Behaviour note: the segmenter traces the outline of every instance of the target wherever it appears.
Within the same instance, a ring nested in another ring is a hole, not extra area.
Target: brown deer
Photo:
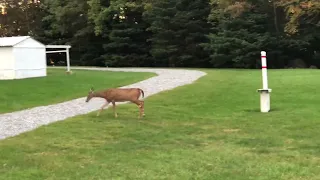
[[[144,98],[144,92],[142,89],[138,88],[112,88],[100,91],[96,91],[95,92],[93,88],[91,88],[87,96],[86,102],[89,102],[93,97],[104,98],[106,101],[106,103],[102,105],[102,106],[99,111],[98,110],[97,116],[99,116],[103,109],[111,102],[113,106],[113,110],[114,114],[115,117],[119,117],[118,116],[116,112],[116,102],[120,102],[129,101],[138,105],[140,113],[139,116],[140,119],[143,116],[145,116],[144,111],[144,101],[140,100],[139,99],[142,94],[142,98]]]

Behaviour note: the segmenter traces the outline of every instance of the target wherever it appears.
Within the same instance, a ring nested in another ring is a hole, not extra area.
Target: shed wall
[[[13,53],[15,57],[15,67],[16,77],[17,79],[33,77],[39,77],[46,76],[46,49],[44,48],[40,48],[34,47],[36,48],[24,47],[16,47],[13,49]]]
[[[15,75],[14,66],[14,58],[12,52],[13,52],[13,48],[11,47],[0,47],[0,79],[13,79]]]
[[[14,63],[13,59],[14,60],[12,52],[13,52],[13,48],[11,47],[0,47],[0,69],[3,70],[10,70],[14,69]]]
[[[0,79],[19,79],[33,77],[42,77],[47,75],[46,56],[46,46],[32,38],[26,37],[13,37],[11,38],[3,38],[2,45],[0,48]]]

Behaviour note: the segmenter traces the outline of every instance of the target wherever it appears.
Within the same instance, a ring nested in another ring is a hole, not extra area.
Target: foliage
[[[284,31],[279,30],[285,26],[285,19],[280,19],[285,13],[274,4],[274,3],[262,0],[255,0],[243,2],[233,1],[227,1],[220,5],[220,1],[212,0],[211,2],[213,7],[208,19],[212,25],[212,31],[208,36],[210,42],[201,44],[210,52],[211,61],[210,61],[213,67],[255,68],[260,66],[260,51],[262,50],[267,51],[268,61],[269,67],[280,68],[290,66],[299,59],[304,59],[304,67],[315,63],[311,60],[314,52],[311,48],[312,45],[309,40],[301,36],[294,35],[290,36]]]
[[[94,34],[94,27],[92,23],[88,19],[88,13],[89,6],[86,1],[80,0],[61,1],[53,0],[45,0],[43,4],[44,8],[48,10],[47,16],[42,19],[50,25],[45,32],[47,37],[51,38],[50,44],[68,44],[72,45],[71,52],[72,62],[79,61],[75,64],[86,65],[92,65],[103,66],[103,63],[99,56],[104,52],[101,46],[101,43],[104,39]]]
[[[283,8],[286,13],[287,19],[288,17],[288,22],[287,22],[284,30],[289,33],[292,34],[298,33],[300,30],[300,26],[303,24],[308,24],[314,26],[319,29],[320,25],[320,2],[317,0],[278,0],[280,1],[275,1],[275,4],[279,7]]]
[[[1,0],[0,7],[5,7],[5,14],[0,14],[0,36],[30,35],[46,44],[71,44],[71,60],[73,65],[116,66],[144,66],[167,67],[215,67],[256,68],[260,66],[260,57],[259,52],[263,50],[267,51],[269,67],[277,68],[296,67],[306,67],[313,65],[320,67],[320,48],[317,43],[320,38],[320,2],[316,0],[196,0],[107,0],[72,0],[68,1],[56,0],[46,0],[38,2],[33,1]],[[49,57],[55,61],[64,61],[64,56],[60,54],[50,54]],[[298,61],[303,63],[296,65]]]
[[[152,7],[146,12],[145,16],[150,25],[149,29],[152,33],[152,37],[150,40],[152,43],[151,53],[155,59],[157,66],[168,66],[172,67],[179,66],[202,66],[206,65],[207,55],[199,44],[206,41],[205,35],[209,32],[209,27],[206,19],[210,11],[208,0],[197,0],[193,1],[183,0],[158,0],[153,2]]]
[[[142,16],[144,9],[144,5],[145,5],[143,1],[130,1],[120,0],[118,1],[112,1],[104,6],[100,4],[94,4],[91,1],[91,13],[92,19],[97,18],[104,17],[100,20],[94,21],[95,25],[96,34],[105,36],[109,39],[102,44],[104,51],[103,57],[106,66],[151,66],[150,58],[151,58],[149,53],[150,49],[147,40],[151,33],[146,32],[146,28],[148,27],[148,23],[142,20]]]

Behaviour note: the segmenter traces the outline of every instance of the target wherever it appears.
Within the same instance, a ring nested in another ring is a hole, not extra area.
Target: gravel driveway
[[[92,99],[89,103],[85,103],[85,97],[47,106],[41,106],[20,111],[12,112],[13,113],[0,114],[0,140],[26,132],[47,124],[75,116],[89,113],[98,110],[105,101],[101,99]],[[203,72],[194,70],[181,70],[141,68],[87,68],[75,67],[71,69],[99,70],[106,71],[115,71],[138,72],[152,72],[157,74],[158,76],[153,77],[143,81],[123,87],[138,87],[143,89],[145,93],[145,98],[154,94],[188,84],[189,84],[207,74]],[[120,105],[124,103],[116,103]],[[85,95],[88,92],[84,92]]]

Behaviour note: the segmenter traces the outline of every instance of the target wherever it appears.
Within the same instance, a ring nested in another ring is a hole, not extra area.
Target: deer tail
[[[139,89],[142,94],[142,98],[144,98],[144,91],[141,89]]]

